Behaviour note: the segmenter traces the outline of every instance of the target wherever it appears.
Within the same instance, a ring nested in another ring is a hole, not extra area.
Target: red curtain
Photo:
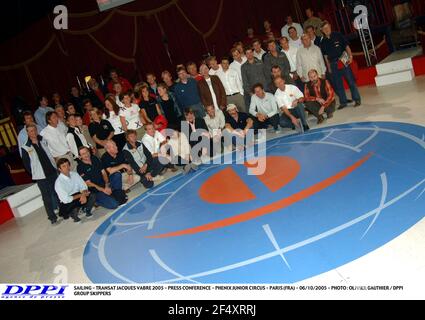
[[[219,56],[228,55],[231,45],[236,41],[244,39],[247,26],[254,26],[256,33],[262,33],[262,21],[269,18],[275,29],[280,30],[287,14],[295,14],[293,1],[234,0],[230,1],[218,0],[201,1],[197,0],[158,0],[154,1],[137,1],[99,14],[94,1],[69,1],[67,7],[70,15],[68,30],[57,31],[53,28],[52,15],[38,22],[16,37],[0,45],[1,58],[0,65],[0,88],[3,102],[9,102],[12,97],[19,95],[23,97],[31,104],[35,104],[35,97],[40,94],[50,94],[57,91],[67,100],[71,85],[77,85],[76,75],[82,80],[85,75],[101,75],[107,65],[116,67],[132,82],[140,81],[146,72],[155,72],[159,78],[161,70],[167,69],[174,73],[175,65],[192,60],[198,63],[202,56],[208,53],[214,53]],[[302,10],[312,4],[316,10],[317,1],[298,0]],[[166,52],[167,44],[171,57]]]

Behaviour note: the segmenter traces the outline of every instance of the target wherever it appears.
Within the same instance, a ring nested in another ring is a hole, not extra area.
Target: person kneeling
[[[91,193],[95,195],[96,199],[96,204],[107,209],[115,209],[119,206],[127,202],[127,197],[122,188],[122,179],[120,175],[112,175],[109,180],[108,175],[102,165],[101,161],[95,156],[91,154],[89,148],[83,146],[79,148],[79,155],[80,159],[78,162],[77,171],[86,183]]]
[[[106,153],[102,157],[101,159],[103,167],[109,175],[110,180],[117,178],[121,178],[123,187],[126,193],[129,192],[131,187],[137,184],[140,180],[140,176],[134,175],[134,171],[128,163],[124,156],[123,151],[119,152],[116,143],[112,140],[108,140],[105,144]]]
[[[285,84],[285,79],[278,77],[273,80],[277,89],[275,95],[277,101],[280,109],[282,112],[280,122],[280,126],[284,128],[288,127],[299,130],[301,132],[307,131],[310,129],[306,121],[304,104],[302,102],[304,98],[303,94],[295,85]]]
[[[137,141],[137,132],[134,130],[128,130],[126,134],[126,138],[127,142],[123,149],[123,153],[125,158],[132,168],[136,174],[140,175],[141,181],[145,188],[152,188],[155,182],[163,180],[163,176],[160,175],[160,172],[163,171],[164,167],[159,161],[158,157],[152,157],[150,153],[143,144],[139,141]]]
[[[332,118],[335,110],[336,105],[335,98],[335,94],[334,90],[328,80],[320,78],[316,70],[311,69],[308,74],[310,82],[306,83],[304,92],[305,98],[305,105],[306,109],[312,113],[318,120],[318,124],[320,124],[325,120],[323,114],[326,113],[328,119]]]
[[[55,183],[55,190],[60,200],[59,215],[66,219],[72,217],[75,223],[81,221],[78,216],[80,209],[85,214],[87,218],[91,217],[92,215],[91,211],[96,200],[95,195],[89,191],[87,185],[77,172],[71,171],[70,161],[64,157],[58,160],[57,164],[60,174]]]

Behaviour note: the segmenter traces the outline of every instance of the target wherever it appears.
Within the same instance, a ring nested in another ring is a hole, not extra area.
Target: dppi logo
[[[65,298],[65,289],[69,286],[65,285],[57,286],[59,285],[7,285],[5,291],[3,292],[1,297],[4,299],[27,299],[25,298],[36,299],[38,298],[43,299],[61,299]]]

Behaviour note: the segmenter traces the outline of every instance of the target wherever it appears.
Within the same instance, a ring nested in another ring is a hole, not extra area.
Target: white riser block
[[[415,75],[413,70],[407,70],[409,71],[405,71],[384,75],[382,75],[375,77],[376,86],[379,87],[394,84],[403,82],[410,81],[414,78]]]
[[[403,59],[386,63],[378,64],[376,66],[378,76],[379,75],[383,75],[409,70],[413,70],[412,58],[405,58],[407,59]]]
[[[16,208],[32,199],[33,199],[40,196],[41,194],[37,184],[33,184],[33,185],[19,192],[8,197],[7,196],[7,200],[11,208]]]
[[[42,207],[44,207],[44,204],[40,195],[39,197],[35,198],[28,202],[16,208],[12,208],[13,213],[16,218],[21,218],[37,210]]]

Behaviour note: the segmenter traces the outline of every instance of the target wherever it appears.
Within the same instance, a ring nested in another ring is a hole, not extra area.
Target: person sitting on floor
[[[127,194],[129,192],[131,187],[137,184],[140,180],[140,176],[134,174],[133,170],[125,158],[123,151],[119,152],[118,148],[116,144],[113,140],[108,140],[105,145],[106,152],[101,159],[103,167],[109,175],[110,180],[114,179],[113,175],[117,175],[121,176],[123,188]]]
[[[158,182],[163,180],[163,176],[160,175],[164,168],[157,157],[151,157],[150,153],[143,144],[143,143],[137,140],[137,133],[133,130],[129,130],[126,134],[126,138],[127,142],[123,149],[123,153],[127,161],[135,172],[141,177],[141,181],[145,188],[151,188],[154,186],[154,182]]]
[[[178,169],[174,167],[174,165],[170,163],[169,159],[166,155],[166,151],[164,146],[167,144],[167,140],[165,138],[161,133],[157,131],[152,123],[148,123],[145,127],[146,127],[146,132],[142,139],[142,143],[146,149],[148,157],[152,157],[154,161],[157,161],[173,172],[176,172]]]
[[[127,202],[128,198],[122,188],[122,178],[118,175],[113,175],[109,178],[107,173],[103,167],[100,159],[93,155],[91,153],[90,149],[84,146],[79,148],[79,155],[80,159],[77,167],[77,171],[86,183],[91,193],[95,195],[96,199],[96,204],[107,209],[115,209],[119,206]]]
[[[316,117],[318,118],[318,124],[322,123],[324,120],[323,114],[326,113],[328,119],[332,118],[336,107],[335,92],[328,80],[320,78],[318,72],[314,69],[309,71],[308,76],[310,80],[305,86],[304,94],[305,98],[305,108],[310,112]]]
[[[255,117],[258,124],[258,129],[267,129],[268,125],[272,125],[277,134],[280,132],[279,125],[279,110],[277,102],[274,95],[270,93],[264,91],[264,87],[261,83],[257,83],[259,84],[254,85],[253,90],[254,94],[252,95],[250,108],[249,111],[251,115]]]
[[[306,121],[304,104],[302,103],[304,98],[303,94],[296,86],[292,85],[286,84],[284,79],[282,77],[278,77],[274,80],[277,88],[275,95],[279,108],[282,112],[280,120],[280,124],[282,128],[289,127],[294,129],[298,128],[301,132],[308,131],[309,127]]]
[[[168,144],[170,148],[170,153],[171,163],[177,166],[183,166],[184,172],[186,174],[192,170],[196,171],[198,168],[198,166],[192,162],[191,149],[189,142],[185,134],[182,133],[175,129],[173,133],[170,137]]]
[[[236,145],[236,138],[238,137],[245,138],[248,133],[250,129],[254,129],[254,122],[252,118],[248,114],[243,112],[239,112],[235,104],[229,104],[227,107],[227,112],[225,116],[225,125],[226,131],[230,133],[234,138],[232,138],[233,145]]]
[[[60,174],[56,180],[55,185],[55,190],[60,200],[59,211],[59,215],[65,219],[72,218],[76,222],[80,222],[81,220],[78,216],[80,209],[89,219],[92,215],[91,211],[96,201],[96,196],[88,190],[88,188],[85,182],[77,172],[71,171],[71,166],[69,160],[65,158],[62,158],[58,160],[57,164]]]

